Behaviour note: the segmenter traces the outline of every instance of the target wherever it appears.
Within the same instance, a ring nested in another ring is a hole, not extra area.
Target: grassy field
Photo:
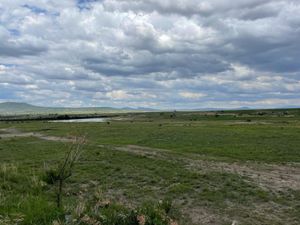
[[[232,224],[234,220],[238,224],[300,224],[300,110],[268,110],[266,111],[199,112],[184,112],[124,114],[121,120],[114,120],[107,123],[53,123],[42,121],[0,122],[0,159],[1,164],[0,179],[0,222],[19,224],[59,224],[59,220],[69,224],[98,224],[94,222],[66,222],[68,215],[73,215],[78,208],[79,203],[93,201],[95,197],[102,203],[109,202],[112,206],[108,209],[102,209],[105,216],[135,208],[143,211],[149,205],[153,205],[162,200],[172,201],[172,209],[168,213],[180,224]],[[68,179],[64,189],[64,209],[56,209],[54,187],[42,181],[47,168],[55,167],[64,156],[69,144],[65,138],[80,134],[87,135],[87,141],[84,152],[76,166],[72,176]],[[109,222],[117,225],[121,222]],[[152,222],[147,224],[165,224]]]

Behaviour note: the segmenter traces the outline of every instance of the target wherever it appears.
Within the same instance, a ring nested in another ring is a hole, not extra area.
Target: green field
[[[107,213],[117,212],[138,207],[146,203],[150,205],[165,199],[172,202],[171,215],[180,224],[232,224],[234,220],[239,224],[300,224],[300,110],[287,110],[206,112],[178,112],[126,114],[121,115],[122,120],[113,120],[108,123],[54,123],[43,121],[0,122],[0,159],[1,164],[0,179],[0,222],[14,224],[13,220],[20,220],[19,224],[53,224],[54,220],[59,220],[67,224],[97,224],[91,222],[82,223],[66,222],[66,215],[72,214],[78,203],[91,200],[96,194],[100,200],[119,205],[122,209],[111,210]],[[64,208],[57,210],[55,204],[54,187],[42,181],[47,168],[55,167],[64,156],[69,144],[61,139],[75,135],[86,135],[88,141],[71,177],[67,181],[64,190]]]

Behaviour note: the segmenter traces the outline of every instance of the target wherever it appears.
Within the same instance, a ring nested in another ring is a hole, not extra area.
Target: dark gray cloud
[[[47,51],[47,45],[41,40],[35,37],[31,37],[26,35],[22,36],[20,36],[17,30],[14,32],[7,30],[3,27],[0,24],[0,55],[3,56],[8,56],[17,57],[25,55],[37,55],[43,52]]]
[[[300,66],[298,58],[300,54],[300,3],[296,0],[241,0],[234,3],[227,0],[168,0],[164,1],[154,0],[108,0],[96,1],[92,0],[40,1],[34,0],[22,1],[1,0],[0,5],[0,101],[15,100],[48,105],[97,106],[103,105],[118,106],[140,106],[166,108],[237,107],[243,106],[260,107],[300,106]]]
[[[167,0],[163,1],[155,0],[108,0],[103,2],[106,9],[113,11],[117,10],[126,11],[135,10],[133,11],[151,12],[156,11],[163,14],[179,14],[185,16],[191,16],[197,14],[208,16],[212,15],[216,13],[221,13],[243,9],[251,10],[272,1],[270,0],[241,0],[233,4],[229,1],[219,0],[206,0],[202,1],[192,0],[184,0],[186,1],[178,0]]]

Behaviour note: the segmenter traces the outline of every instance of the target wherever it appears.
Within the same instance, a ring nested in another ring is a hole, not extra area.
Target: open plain
[[[113,202],[132,208],[140,204],[168,199],[172,201],[173,213],[179,224],[276,224],[299,224],[300,216],[300,110],[289,110],[198,112],[161,112],[126,114],[119,115],[122,119],[93,123],[53,123],[46,121],[8,121],[0,123],[1,192],[0,199],[0,216],[9,220],[20,217],[21,224],[50,224],[61,216],[55,209],[54,202],[53,187],[43,182],[42,178],[46,168],[55,166],[64,155],[68,146],[76,135],[86,135],[87,141],[84,150],[75,168],[72,176],[68,179],[64,189],[64,204],[66,208],[74,208],[81,199],[88,199],[97,192],[101,197],[102,201]]]

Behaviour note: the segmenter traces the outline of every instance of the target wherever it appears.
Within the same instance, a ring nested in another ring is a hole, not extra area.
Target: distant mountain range
[[[103,107],[83,107],[79,108],[65,107],[45,107],[37,106],[25,103],[11,102],[0,103],[0,115],[9,115],[7,116],[16,115],[27,115],[31,114],[35,115],[42,114],[42,115],[49,114],[60,114],[58,115],[67,114],[100,114],[117,113],[140,112],[156,112],[163,111],[156,109],[139,107],[140,108],[133,108],[127,107],[123,108]],[[176,110],[179,111],[213,111],[232,110],[236,111],[243,110],[254,110],[256,109],[245,107],[241,107],[239,108],[226,109],[220,108],[206,108],[190,109],[186,109]],[[294,107],[285,107],[288,108],[296,108]],[[174,111],[172,110],[164,110],[165,111]]]
[[[60,107],[45,107],[37,106],[25,103],[9,102],[3,102],[5,103],[0,103],[0,115],[9,115],[32,114],[81,114],[104,113],[108,113],[131,112],[139,112],[154,111],[156,110],[145,108],[123,108],[101,107],[84,107],[80,108]]]

